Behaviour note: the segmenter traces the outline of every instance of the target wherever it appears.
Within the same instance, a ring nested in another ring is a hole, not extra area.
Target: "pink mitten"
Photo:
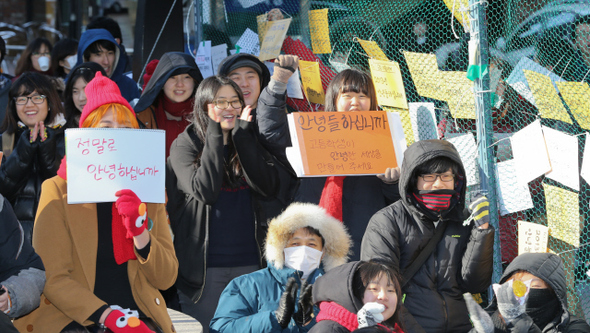
[[[120,198],[118,198],[115,204],[119,213],[123,219],[123,223],[127,230],[128,237],[137,236],[141,234],[146,227],[147,213],[146,207],[132,190],[126,189],[118,191],[115,195]]]
[[[138,312],[127,309],[118,310],[114,309],[109,314],[105,320],[104,325],[108,328],[115,333],[131,333],[135,332],[144,333],[155,333],[147,327],[146,324],[139,319],[136,314]]]

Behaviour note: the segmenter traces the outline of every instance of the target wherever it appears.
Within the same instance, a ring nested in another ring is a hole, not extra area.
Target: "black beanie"
[[[229,67],[227,73],[229,76],[229,73],[236,69],[244,67],[249,67],[255,70],[258,74],[262,82],[262,69],[260,65],[252,60],[245,58],[237,60]]]

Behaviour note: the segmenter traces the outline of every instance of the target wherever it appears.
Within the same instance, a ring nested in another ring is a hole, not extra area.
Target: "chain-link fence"
[[[282,48],[282,53],[297,54],[301,59],[319,63],[323,89],[342,68],[355,68],[370,72],[369,59],[377,54],[361,44],[373,40],[387,59],[399,63],[408,108],[381,106],[400,113],[408,145],[418,140],[439,138],[451,141],[460,151],[468,170],[468,183],[470,190],[480,190],[482,181],[475,163],[478,152],[488,148],[492,153],[485,162],[493,166],[488,185],[496,189],[488,193],[497,204],[499,232],[497,237],[495,279],[500,276],[504,267],[518,254],[519,246],[539,249],[544,233],[548,232],[548,251],[559,253],[566,267],[569,308],[574,314],[590,319],[589,250],[590,189],[584,169],[585,155],[586,132],[590,127],[590,22],[590,0],[532,1],[483,0],[469,5],[466,0],[363,0],[316,1],[306,0],[204,0],[196,10],[204,24],[197,40],[211,40],[213,46],[225,43],[231,48],[246,50],[251,46],[243,36],[247,29],[262,35],[270,20],[291,19]],[[479,57],[470,53],[470,26],[469,11],[476,4],[484,7],[489,47],[478,49],[489,57],[489,65],[481,66],[473,60]],[[490,109],[485,112],[491,119],[490,147],[483,147],[476,126],[475,104],[483,96],[489,99]],[[322,110],[323,105],[289,97],[290,111]],[[489,76],[489,89],[474,92],[474,81]]]

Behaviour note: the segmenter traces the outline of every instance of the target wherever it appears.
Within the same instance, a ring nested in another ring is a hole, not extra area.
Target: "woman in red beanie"
[[[67,180],[65,157],[57,176],[44,182],[34,232],[33,245],[45,264],[47,280],[39,308],[14,322],[19,331],[56,333],[72,330],[92,331],[99,326],[105,326],[113,332],[175,332],[159,289],[168,289],[176,279],[178,266],[163,204],[143,204],[132,190],[122,190],[115,193],[119,198],[115,203],[67,204]],[[138,128],[138,124],[131,107],[121,95],[118,86],[98,71],[96,76],[86,87],[87,102],[80,117],[80,127],[119,128]]]

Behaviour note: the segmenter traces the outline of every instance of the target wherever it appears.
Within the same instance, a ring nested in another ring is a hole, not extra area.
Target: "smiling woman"
[[[25,230],[27,241],[31,242],[33,223],[37,208],[41,184],[45,180],[55,175],[61,159],[65,152],[63,130],[62,126],[65,122],[60,98],[54,86],[46,76],[32,72],[25,72],[14,82],[9,93],[9,103],[6,116],[0,130],[3,134],[0,141],[4,154],[2,163],[0,167],[0,191],[11,203],[20,222]]]

